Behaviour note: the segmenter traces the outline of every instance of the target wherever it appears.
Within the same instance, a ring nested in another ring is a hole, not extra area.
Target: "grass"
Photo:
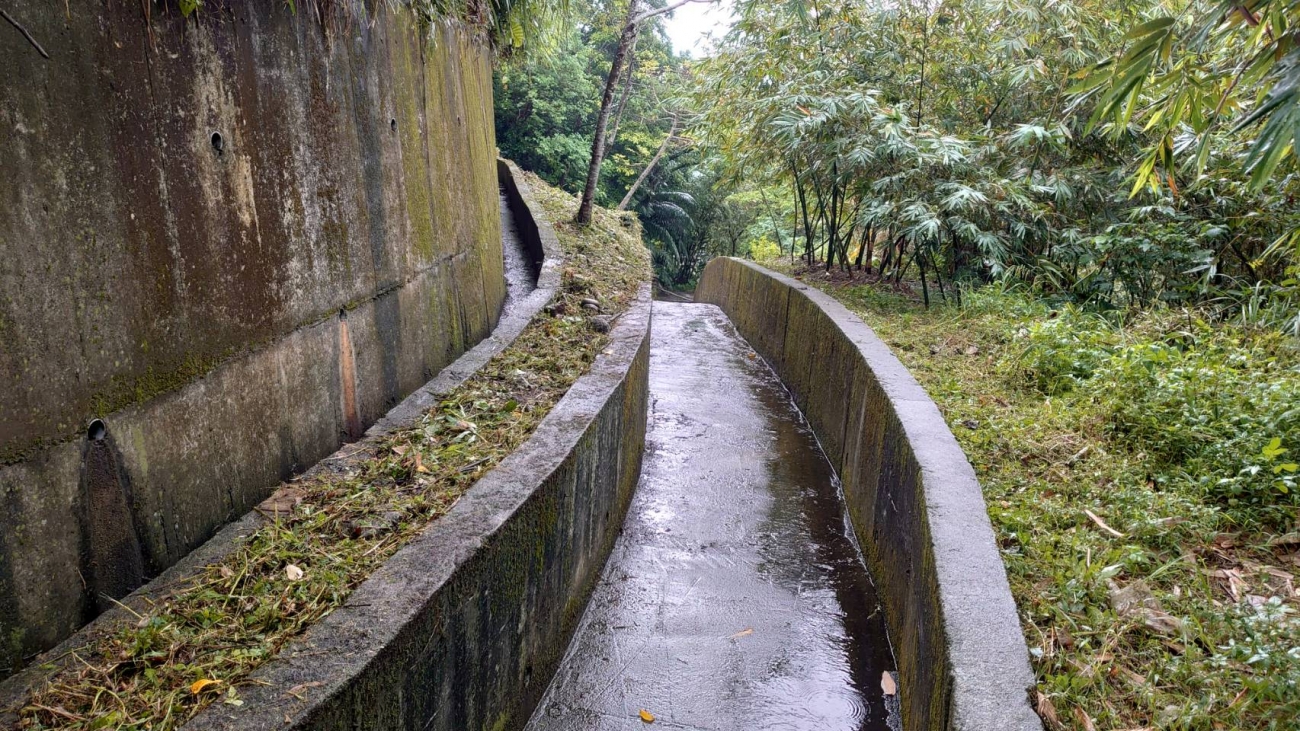
[[[1049,730],[1160,729],[1300,729],[1300,603],[1293,575],[1300,567],[1292,457],[1300,448],[1300,359],[1295,342],[1272,332],[1203,321],[1196,312],[1169,310],[1107,317],[992,288],[969,293],[963,307],[942,304],[925,311],[909,287],[828,280],[821,272],[803,277],[842,301],[874,327],[934,398],[980,476],[1037,674],[1036,707]]]
[[[580,301],[595,296],[606,313],[622,313],[648,276],[649,262],[636,225],[598,208],[592,227],[556,226],[565,261],[561,291],[514,342],[409,429],[398,430],[351,458],[344,472],[286,484],[261,507],[276,518],[246,538],[225,560],[207,567],[136,616],[137,620],[72,653],[20,711],[21,726],[30,729],[169,729],[181,725],[211,703],[241,704],[240,689],[252,671],[271,660],[287,643],[339,606],[375,569],[434,520],[445,514],[475,481],[526,440],[571,384],[588,369],[609,338],[593,330]],[[535,197],[554,221],[569,221],[576,211],[576,200],[528,175]]]

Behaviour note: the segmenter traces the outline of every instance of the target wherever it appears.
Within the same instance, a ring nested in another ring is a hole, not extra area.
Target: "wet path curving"
[[[642,729],[641,709],[655,716],[654,727],[692,730],[766,729],[798,731],[858,731],[897,728],[896,699],[883,696],[882,673],[895,669],[874,589],[846,528],[832,469],[777,378],[736,333],[720,310],[708,304],[654,303],[650,379],[651,415],[641,480],[623,529],[562,665],[527,728],[531,731]]]

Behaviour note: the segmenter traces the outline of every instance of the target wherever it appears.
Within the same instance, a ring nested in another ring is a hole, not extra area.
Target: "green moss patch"
[[[411,427],[393,432],[348,460],[343,475],[323,475],[282,486],[260,509],[273,519],[244,540],[227,558],[206,568],[137,615],[136,621],[73,653],[20,711],[23,726],[30,729],[175,728],[212,703],[241,704],[240,689],[251,672],[274,657],[287,643],[344,602],[350,593],[389,557],[450,508],[483,475],[526,440],[609,340],[593,328],[581,300],[596,297],[605,312],[616,315],[625,309],[649,274],[649,259],[636,226],[611,213],[598,210],[594,225],[584,229],[562,224],[556,228],[566,261],[561,290],[544,313],[539,313],[516,340]],[[536,196],[553,219],[567,222],[576,210],[576,200],[528,176]]]

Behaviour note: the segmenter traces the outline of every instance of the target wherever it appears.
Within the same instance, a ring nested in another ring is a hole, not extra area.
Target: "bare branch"
[[[0,8],[0,15],[18,30],[35,49],[39,52],[41,56],[48,60],[50,56],[44,49],[35,39],[28,30],[4,10]]]
[[[649,10],[635,17],[631,22],[632,25],[637,25],[651,18],[670,12],[687,4],[699,2],[702,3],[714,4],[718,0],[678,0],[662,8]]]

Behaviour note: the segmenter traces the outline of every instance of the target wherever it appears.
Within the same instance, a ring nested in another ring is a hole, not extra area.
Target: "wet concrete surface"
[[[778,379],[737,334],[720,310],[711,305],[655,302],[650,373],[651,411],[643,473],[622,532],[558,673],[528,725],[529,731],[613,730],[643,728],[642,709],[653,715],[655,727],[696,731],[734,729],[869,731],[899,728],[897,697],[885,697],[881,676],[896,669],[873,585],[848,533],[833,471]]]
[[[516,303],[521,301],[536,289],[540,267],[527,249],[520,235],[517,223],[507,195],[503,189],[499,192],[504,269],[507,290],[502,312],[503,317],[509,314]]]

